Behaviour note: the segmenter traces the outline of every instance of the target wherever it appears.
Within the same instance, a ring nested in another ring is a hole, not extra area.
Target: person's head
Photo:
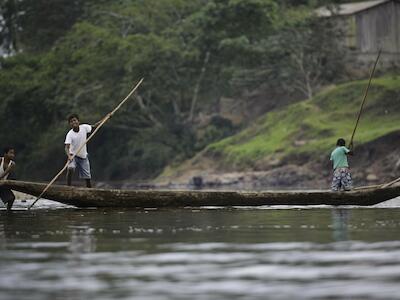
[[[79,128],[80,123],[79,118],[80,117],[76,114],[70,114],[72,115],[68,116],[68,122],[70,126],[72,129],[76,129]]]
[[[15,157],[15,149],[12,147],[8,146],[4,148],[3,152],[3,156],[8,159],[13,160]]]
[[[337,141],[336,145],[339,146],[345,146],[346,144],[345,140],[343,138],[339,138]]]

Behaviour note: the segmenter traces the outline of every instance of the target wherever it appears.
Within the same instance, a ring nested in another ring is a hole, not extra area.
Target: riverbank
[[[341,137],[347,139],[354,127],[355,118],[358,114],[361,96],[368,82],[361,80],[330,87],[321,92],[311,99],[302,101],[267,113],[237,134],[212,144],[189,160],[168,167],[154,182],[158,184],[198,182],[205,186],[238,185],[242,184],[267,188],[281,187],[285,188],[312,188],[329,187],[332,170],[329,158],[337,139]],[[385,76],[374,79],[368,97],[354,141],[355,154],[350,160],[355,185],[373,184],[387,181],[400,176],[400,127],[398,123],[400,99],[400,81],[398,76]]]
[[[272,160],[266,163],[260,162],[257,166],[255,171],[246,170],[242,171],[226,172],[213,168],[212,160],[205,158],[199,161],[192,160],[182,167],[182,171],[173,173],[172,176],[163,176],[154,182],[154,186],[165,186],[186,185],[205,188],[259,189],[329,189],[332,173],[329,151],[323,155],[315,156],[306,154],[286,156],[285,160],[274,162],[277,164],[272,166]],[[388,182],[400,176],[400,135],[400,131],[396,131],[364,144],[355,146],[355,155],[349,159],[355,187]]]

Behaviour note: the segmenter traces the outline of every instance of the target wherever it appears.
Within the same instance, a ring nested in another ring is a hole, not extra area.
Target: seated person
[[[10,173],[14,170],[15,166],[15,162],[13,161],[15,157],[15,151],[13,147],[6,147],[3,152],[3,157],[0,157],[0,180],[5,180],[9,177]],[[15,197],[12,191],[8,188],[4,187],[0,187],[0,197],[1,199],[7,207],[7,210],[11,210],[13,204],[15,199]]]

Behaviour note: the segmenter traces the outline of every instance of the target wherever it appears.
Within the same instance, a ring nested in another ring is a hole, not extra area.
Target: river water
[[[225,208],[138,210],[75,209],[43,200],[31,211],[24,209],[30,202],[17,204],[16,210],[12,214],[0,209],[0,298],[9,300],[100,299],[273,299],[400,299],[400,198],[384,204],[369,208],[352,207],[348,208],[318,207],[307,208],[295,207]]]

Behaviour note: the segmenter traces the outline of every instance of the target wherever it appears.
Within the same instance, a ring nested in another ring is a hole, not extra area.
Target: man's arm
[[[353,143],[350,143],[349,148],[349,152],[346,154],[350,155],[354,155],[354,147]]]
[[[72,161],[72,157],[74,156],[70,153],[70,144],[65,144],[65,152],[68,158],[68,160]]]
[[[104,118],[97,122],[93,125],[91,125],[93,129],[95,129],[106,119],[110,119],[112,117],[112,113],[108,113]]]
[[[0,176],[0,180],[4,179],[14,168],[15,164],[16,163],[12,162],[11,163],[7,168],[2,176]]]
[[[103,119],[99,121],[92,125],[89,125],[93,128],[91,129],[96,129],[100,124],[103,120]]]

